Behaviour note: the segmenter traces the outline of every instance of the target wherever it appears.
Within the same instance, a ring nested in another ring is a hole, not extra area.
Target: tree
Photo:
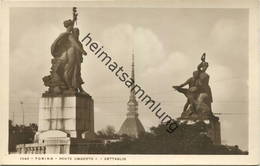
[[[116,132],[115,128],[113,126],[109,125],[104,129],[100,129],[102,130],[97,131],[97,137],[100,138],[107,138],[105,139],[117,138],[117,136],[115,132]]]

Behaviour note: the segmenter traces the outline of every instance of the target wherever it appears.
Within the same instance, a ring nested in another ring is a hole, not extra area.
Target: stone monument
[[[79,39],[79,29],[75,27],[77,19],[77,10],[74,6],[73,11],[73,20],[70,19],[63,22],[66,31],[60,34],[51,46],[51,54],[53,58],[51,61],[52,65],[51,68],[50,75],[43,77],[44,85],[48,87],[48,90],[42,94],[39,106],[39,116],[38,131],[35,136],[34,145],[26,145],[24,148],[20,147],[20,152],[24,150],[24,153],[46,153],[53,154],[57,153],[62,154],[66,154],[70,153],[72,147],[72,142],[79,142],[83,140],[90,139],[88,140],[94,139],[94,103],[92,98],[88,93],[83,90],[82,85],[84,83],[81,77],[81,64],[83,60],[83,55],[87,55]],[[41,151],[37,151],[37,147],[41,147]]]
[[[184,94],[187,99],[187,100],[184,106],[183,111],[180,118],[178,120],[182,123],[195,123],[199,121],[204,121],[207,125],[208,126],[207,131],[208,136],[211,138],[214,144],[221,144],[220,127],[220,125],[219,118],[217,117],[213,114],[211,104],[213,101],[211,89],[209,85],[209,80],[210,76],[209,75],[206,71],[209,65],[206,61],[206,54],[204,53],[201,58],[201,63],[197,66],[197,70],[193,72],[193,74],[191,78],[190,78],[182,84],[178,86],[173,86],[174,89],[183,94]],[[184,88],[187,84],[189,88]]]

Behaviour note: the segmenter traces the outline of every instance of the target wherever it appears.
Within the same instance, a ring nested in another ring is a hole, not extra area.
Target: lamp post
[[[25,139],[24,135],[25,129],[24,118],[24,114],[23,101],[21,101],[20,104],[21,104],[22,112],[22,142],[24,145],[25,147]]]
[[[21,101],[20,104],[21,104],[22,112],[22,121],[23,127],[25,125],[24,122],[24,114],[23,101]]]

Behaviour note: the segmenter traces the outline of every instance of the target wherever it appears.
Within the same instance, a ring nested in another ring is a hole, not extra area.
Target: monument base
[[[104,142],[98,139],[92,137],[92,139],[88,139],[74,138],[69,137],[67,133],[57,130],[51,130],[41,133],[37,133],[35,137],[35,143],[27,144],[23,144],[17,145],[16,150],[17,148],[17,153],[22,154],[93,154],[100,153],[100,149],[101,151],[104,146]]]
[[[49,131],[38,133],[35,136],[35,143],[27,144],[21,144],[17,146],[17,152],[21,154],[70,154],[70,150],[71,138],[67,136],[69,135],[67,133],[57,130],[49,130]]]
[[[70,141],[73,140],[78,140],[91,141],[95,139],[94,126],[94,106],[92,97],[86,94],[76,94],[72,96],[48,96],[44,95],[40,100],[39,109],[39,116],[38,131],[35,136],[33,144],[25,144],[17,146],[17,152],[27,154],[27,153],[40,154],[72,154],[71,150],[74,151],[75,144]]]
[[[92,98],[88,95],[76,95],[72,96],[53,96],[43,97],[40,99],[39,114],[39,124],[38,132],[41,133],[50,130],[59,130],[69,134],[70,137],[75,138],[81,138],[81,133],[87,132],[94,133],[94,107]]]
[[[204,122],[207,126],[207,134],[211,139],[214,144],[219,145],[221,144],[221,134],[219,118],[215,116],[213,116],[210,118],[197,119],[193,118],[178,118],[179,123],[184,123],[192,125],[194,125],[198,122]]]

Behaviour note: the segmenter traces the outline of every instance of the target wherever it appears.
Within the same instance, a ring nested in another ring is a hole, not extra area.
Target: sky
[[[172,85],[179,85],[189,78],[200,62],[201,53],[206,52],[209,64],[208,73],[210,77],[210,85],[212,89],[213,99],[212,109],[214,113],[221,113],[220,117],[222,144],[237,145],[244,150],[248,150],[248,9],[220,9],[163,8],[78,8],[79,15],[77,25],[80,30],[80,40],[90,32],[92,40],[103,46],[105,51],[127,72],[131,72],[131,54],[135,53],[135,71],[136,83],[142,87],[150,96],[161,103],[162,109],[174,118],[180,117],[186,98],[172,89]],[[22,108],[25,111],[25,124],[38,122],[38,104],[42,93],[47,90],[42,81],[42,77],[49,74],[51,62],[50,46],[60,33],[64,32],[63,21],[72,17],[70,8],[11,8],[10,15],[10,108],[9,117],[17,124],[22,124]],[[127,109],[127,102],[129,98],[129,89],[91,53],[88,47],[84,47],[88,54],[84,59],[82,65],[82,76],[85,83],[82,87],[94,98],[95,127],[96,131],[111,125],[118,131],[126,117]],[[139,118],[147,131],[151,126],[156,126],[161,122],[143,103],[139,102]],[[19,104],[23,100],[23,105]]]

